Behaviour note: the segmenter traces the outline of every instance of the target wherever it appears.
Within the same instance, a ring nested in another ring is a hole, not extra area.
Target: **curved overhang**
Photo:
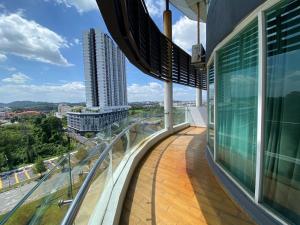
[[[198,69],[191,64],[191,56],[161,33],[159,29],[152,20],[148,12],[145,4],[143,0],[97,0],[97,3],[103,18],[112,37],[126,56],[128,60],[143,72],[158,79],[169,81],[187,86],[200,88],[206,90],[206,68]]]
[[[171,3],[179,10],[190,19],[193,20],[197,21],[197,16],[198,12],[197,3],[199,3],[200,15],[200,21],[206,23],[207,11],[208,0],[170,0]]]

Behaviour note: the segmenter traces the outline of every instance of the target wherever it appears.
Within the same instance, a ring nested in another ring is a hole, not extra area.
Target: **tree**
[[[63,140],[63,127],[62,122],[60,119],[53,116],[46,117],[48,118],[43,119],[40,125],[40,130],[38,131],[42,134],[38,135],[41,136],[44,143],[61,143]]]
[[[34,166],[34,169],[36,173],[40,173],[41,174],[47,170],[42,159],[43,158],[38,158]]]
[[[26,151],[26,155],[27,161],[28,163],[32,163],[34,159],[34,154],[33,149],[32,147],[35,142],[33,136],[31,135],[27,135],[27,145],[25,151]]]
[[[86,138],[90,138],[94,137],[94,133],[90,132],[86,132],[88,133],[84,133],[86,134],[84,135]]]

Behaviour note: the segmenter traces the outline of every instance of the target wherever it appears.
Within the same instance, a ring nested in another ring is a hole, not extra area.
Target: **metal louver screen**
[[[112,36],[129,60],[144,72],[158,79],[172,81],[172,82],[184,85],[203,89],[207,90],[206,69],[196,69],[191,63],[191,56],[170,40],[163,34],[160,31],[149,15],[144,0],[115,0],[103,1],[97,0],[97,2],[100,7],[102,14],[108,25],[108,28],[111,32]],[[108,12],[108,9],[113,9],[112,11]]]
[[[275,9],[266,13],[267,31],[267,40],[268,56],[270,56],[292,51],[300,48],[300,0],[293,0],[291,1],[285,1],[279,6],[279,10]]]
[[[224,73],[229,73],[233,71],[237,71],[242,69],[245,69],[256,66],[258,63],[258,54],[252,54],[258,52],[258,26],[257,21],[248,25],[245,29],[246,31],[239,34],[231,40],[228,44],[223,47],[219,54],[219,60],[222,61],[220,68]]]

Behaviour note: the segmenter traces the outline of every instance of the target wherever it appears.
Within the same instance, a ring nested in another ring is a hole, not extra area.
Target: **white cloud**
[[[75,38],[74,41],[74,43],[78,45],[81,44],[79,39],[77,38]]]
[[[145,3],[147,7],[148,13],[149,11],[150,16],[154,17],[158,16],[162,16],[163,10],[164,12],[165,0],[145,0]]]
[[[176,23],[172,25],[173,37],[173,42],[176,42],[175,43],[186,51],[190,53],[191,53],[191,51],[192,45],[196,44],[197,40],[197,22],[189,19],[188,17],[184,16],[185,17],[181,17]],[[200,23],[200,40],[205,49],[206,46],[206,27],[205,23]]]
[[[163,99],[163,92],[164,94],[163,86],[160,84],[156,82],[150,82],[150,83],[142,85],[138,84],[132,84],[128,86],[127,90],[128,94],[128,98],[130,102],[143,101],[162,101]]]
[[[13,74],[9,77],[2,79],[2,82],[16,84],[23,84],[27,82],[29,79],[30,81],[30,77],[29,77],[26,75],[22,73],[18,72],[18,73]]]
[[[75,7],[78,12],[80,13],[89,12],[87,11],[97,10],[98,8],[96,1],[97,0],[54,0],[55,1],[59,4],[63,4],[67,7]],[[48,1],[50,0],[46,0]]]
[[[6,70],[7,71],[12,72],[18,70],[14,67],[12,67],[1,65],[0,64],[0,69]]]
[[[4,14],[0,15],[0,51],[6,55],[11,54],[19,56],[28,59],[42,62],[52,64],[63,66],[70,66],[71,64],[65,59],[60,51],[61,48],[65,48],[69,47],[67,41],[62,37],[53,31],[39,24],[32,20],[27,20],[22,14],[18,13],[14,13],[10,14]]]
[[[80,102],[85,101],[85,88],[83,82],[71,82],[63,84],[45,84],[41,85],[31,84],[23,84],[19,85],[13,84],[8,84],[0,85],[0,95],[1,97],[0,102],[9,102],[19,100],[43,101],[54,102]]]
[[[0,62],[2,62],[6,60],[7,58],[7,56],[3,54],[0,53]]]
[[[140,85],[142,84],[133,84],[129,85],[127,89],[128,91],[128,96],[129,102],[150,101],[163,101],[164,97],[164,88],[163,84],[155,82],[149,82],[151,83]],[[195,95],[196,91],[195,88],[183,86],[183,85],[174,84],[173,87],[173,98],[174,100],[185,101],[191,101],[195,100]],[[206,97],[206,93],[207,92],[203,91],[203,99],[207,98]]]

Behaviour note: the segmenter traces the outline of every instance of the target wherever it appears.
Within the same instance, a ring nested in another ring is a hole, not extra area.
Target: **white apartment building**
[[[58,107],[58,111],[56,115],[57,117],[61,118],[67,116],[67,113],[71,111],[72,109],[73,108],[68,105],[64,104],[59,104]]]
[[[72,112],[68,112],[68,127],[70,131],[78,133],[91,132],[98,132],[103,128],[115,122],[123,119],[128,115],[127,90],[127,86],[125,64],[125,56],[108,35],[101,32],[100,30],[93,28],[83,33],[83,46],[84,68],[86,95],[86,110],[80,113]]]
[[[127,95],[125,61],[125,57],[121,50],[116,46],[111,38],[106,34],[97,29],[91,29],[83,33],[83,45],[84,67],[86,94],[86,102],[87,108],[98,108],[102,109],[119,106],[123,106],[127,105]]]

